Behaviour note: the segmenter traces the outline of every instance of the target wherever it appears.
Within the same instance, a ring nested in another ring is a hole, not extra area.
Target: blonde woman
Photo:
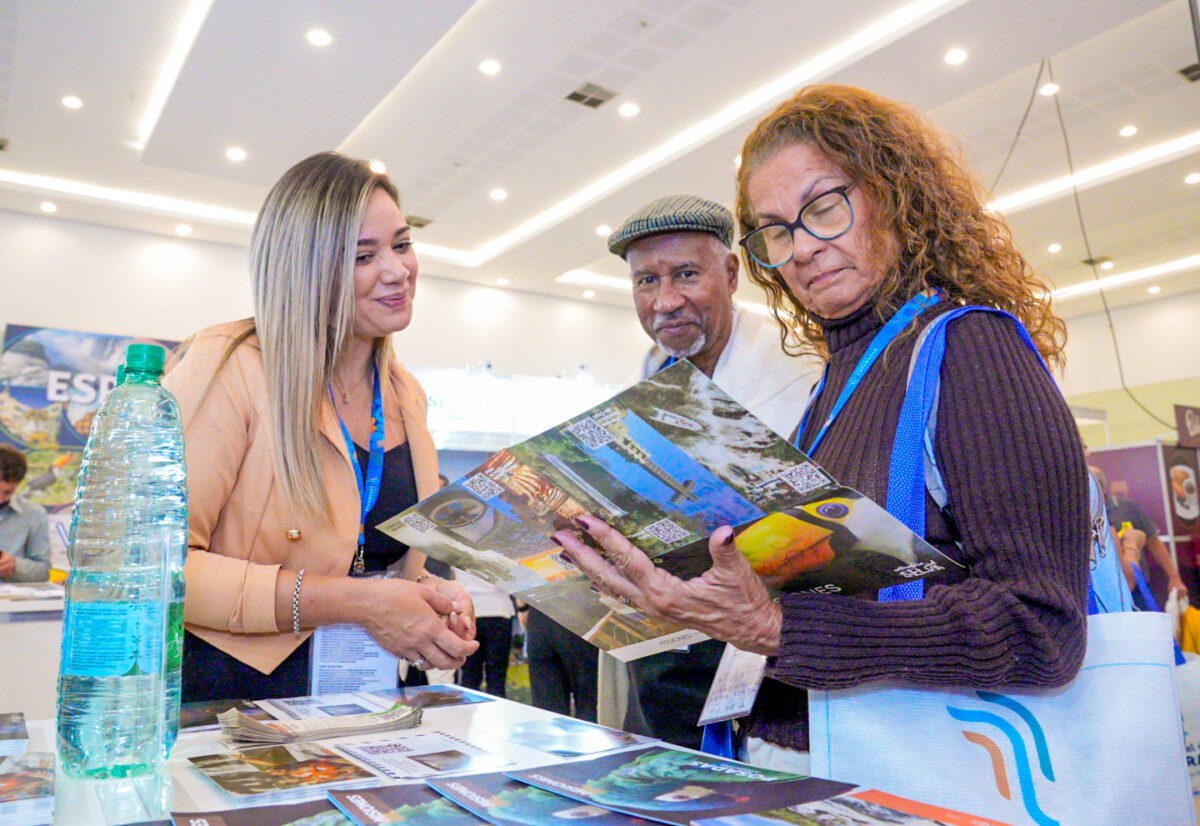
[[[372,527],[437,489],[436,452],[425,422],[425,395],[416,380],[392,358],[391,334],[405,329],[411,320],[418,265],[394,185],[362,163],[331,152],[313,156],[290,168],[268,194],[254,229],[250,250],[255,317],[197,332],[164,383],[178,398],[184,418],[190,495],[183,695],[185,701],[295,696],[307,694],[311,629],[328,624],[359,623],[385,648],[418,668],[456,669],[475,649],[473,607],[462,586],[427,573],[424,558]],[[386,570],[403,573],[402,579],[353,577]]]

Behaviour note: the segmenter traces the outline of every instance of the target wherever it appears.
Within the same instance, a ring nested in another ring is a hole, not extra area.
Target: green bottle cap
[[[126,374],[135,372],[148,373],[156,375],[162,375],[165,361],[165,349],[160,345],[133,343],[128,346],[124,365]]]
[[[125,366],[123,364],[117,366],[115,376],[115,386],[119,386],[124,383],[125,377]]]

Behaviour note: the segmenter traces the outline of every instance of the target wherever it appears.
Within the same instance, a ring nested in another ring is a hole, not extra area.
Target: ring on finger
[[[418,655],[417,659],[405,659],[405,662],[409,665],[419,670],[423,670],[427,664],[426,659],[422,656]]]

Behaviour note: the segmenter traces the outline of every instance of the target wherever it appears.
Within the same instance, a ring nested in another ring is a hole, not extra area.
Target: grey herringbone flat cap
[[[685,195],[673,195],[658,199],[644,206],[628,218],[608,237],[608,249],[614,254],[624,258],[629,245],[645,237],[668,233],[688,231],[708,232],[714,234],[728,247],[732,245],[733,228],[734,224],[731,212],[720,204],[697,196]]]

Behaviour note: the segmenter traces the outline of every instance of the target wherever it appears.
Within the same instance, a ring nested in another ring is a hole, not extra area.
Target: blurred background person
[[[45,509],[26,498],[18,498],[14,494],[27,473],[27,461],[23,452],[10,445],[0,443],[0,582],[41,582],[49,580],[50,562],[50,549],[48,519]]]

